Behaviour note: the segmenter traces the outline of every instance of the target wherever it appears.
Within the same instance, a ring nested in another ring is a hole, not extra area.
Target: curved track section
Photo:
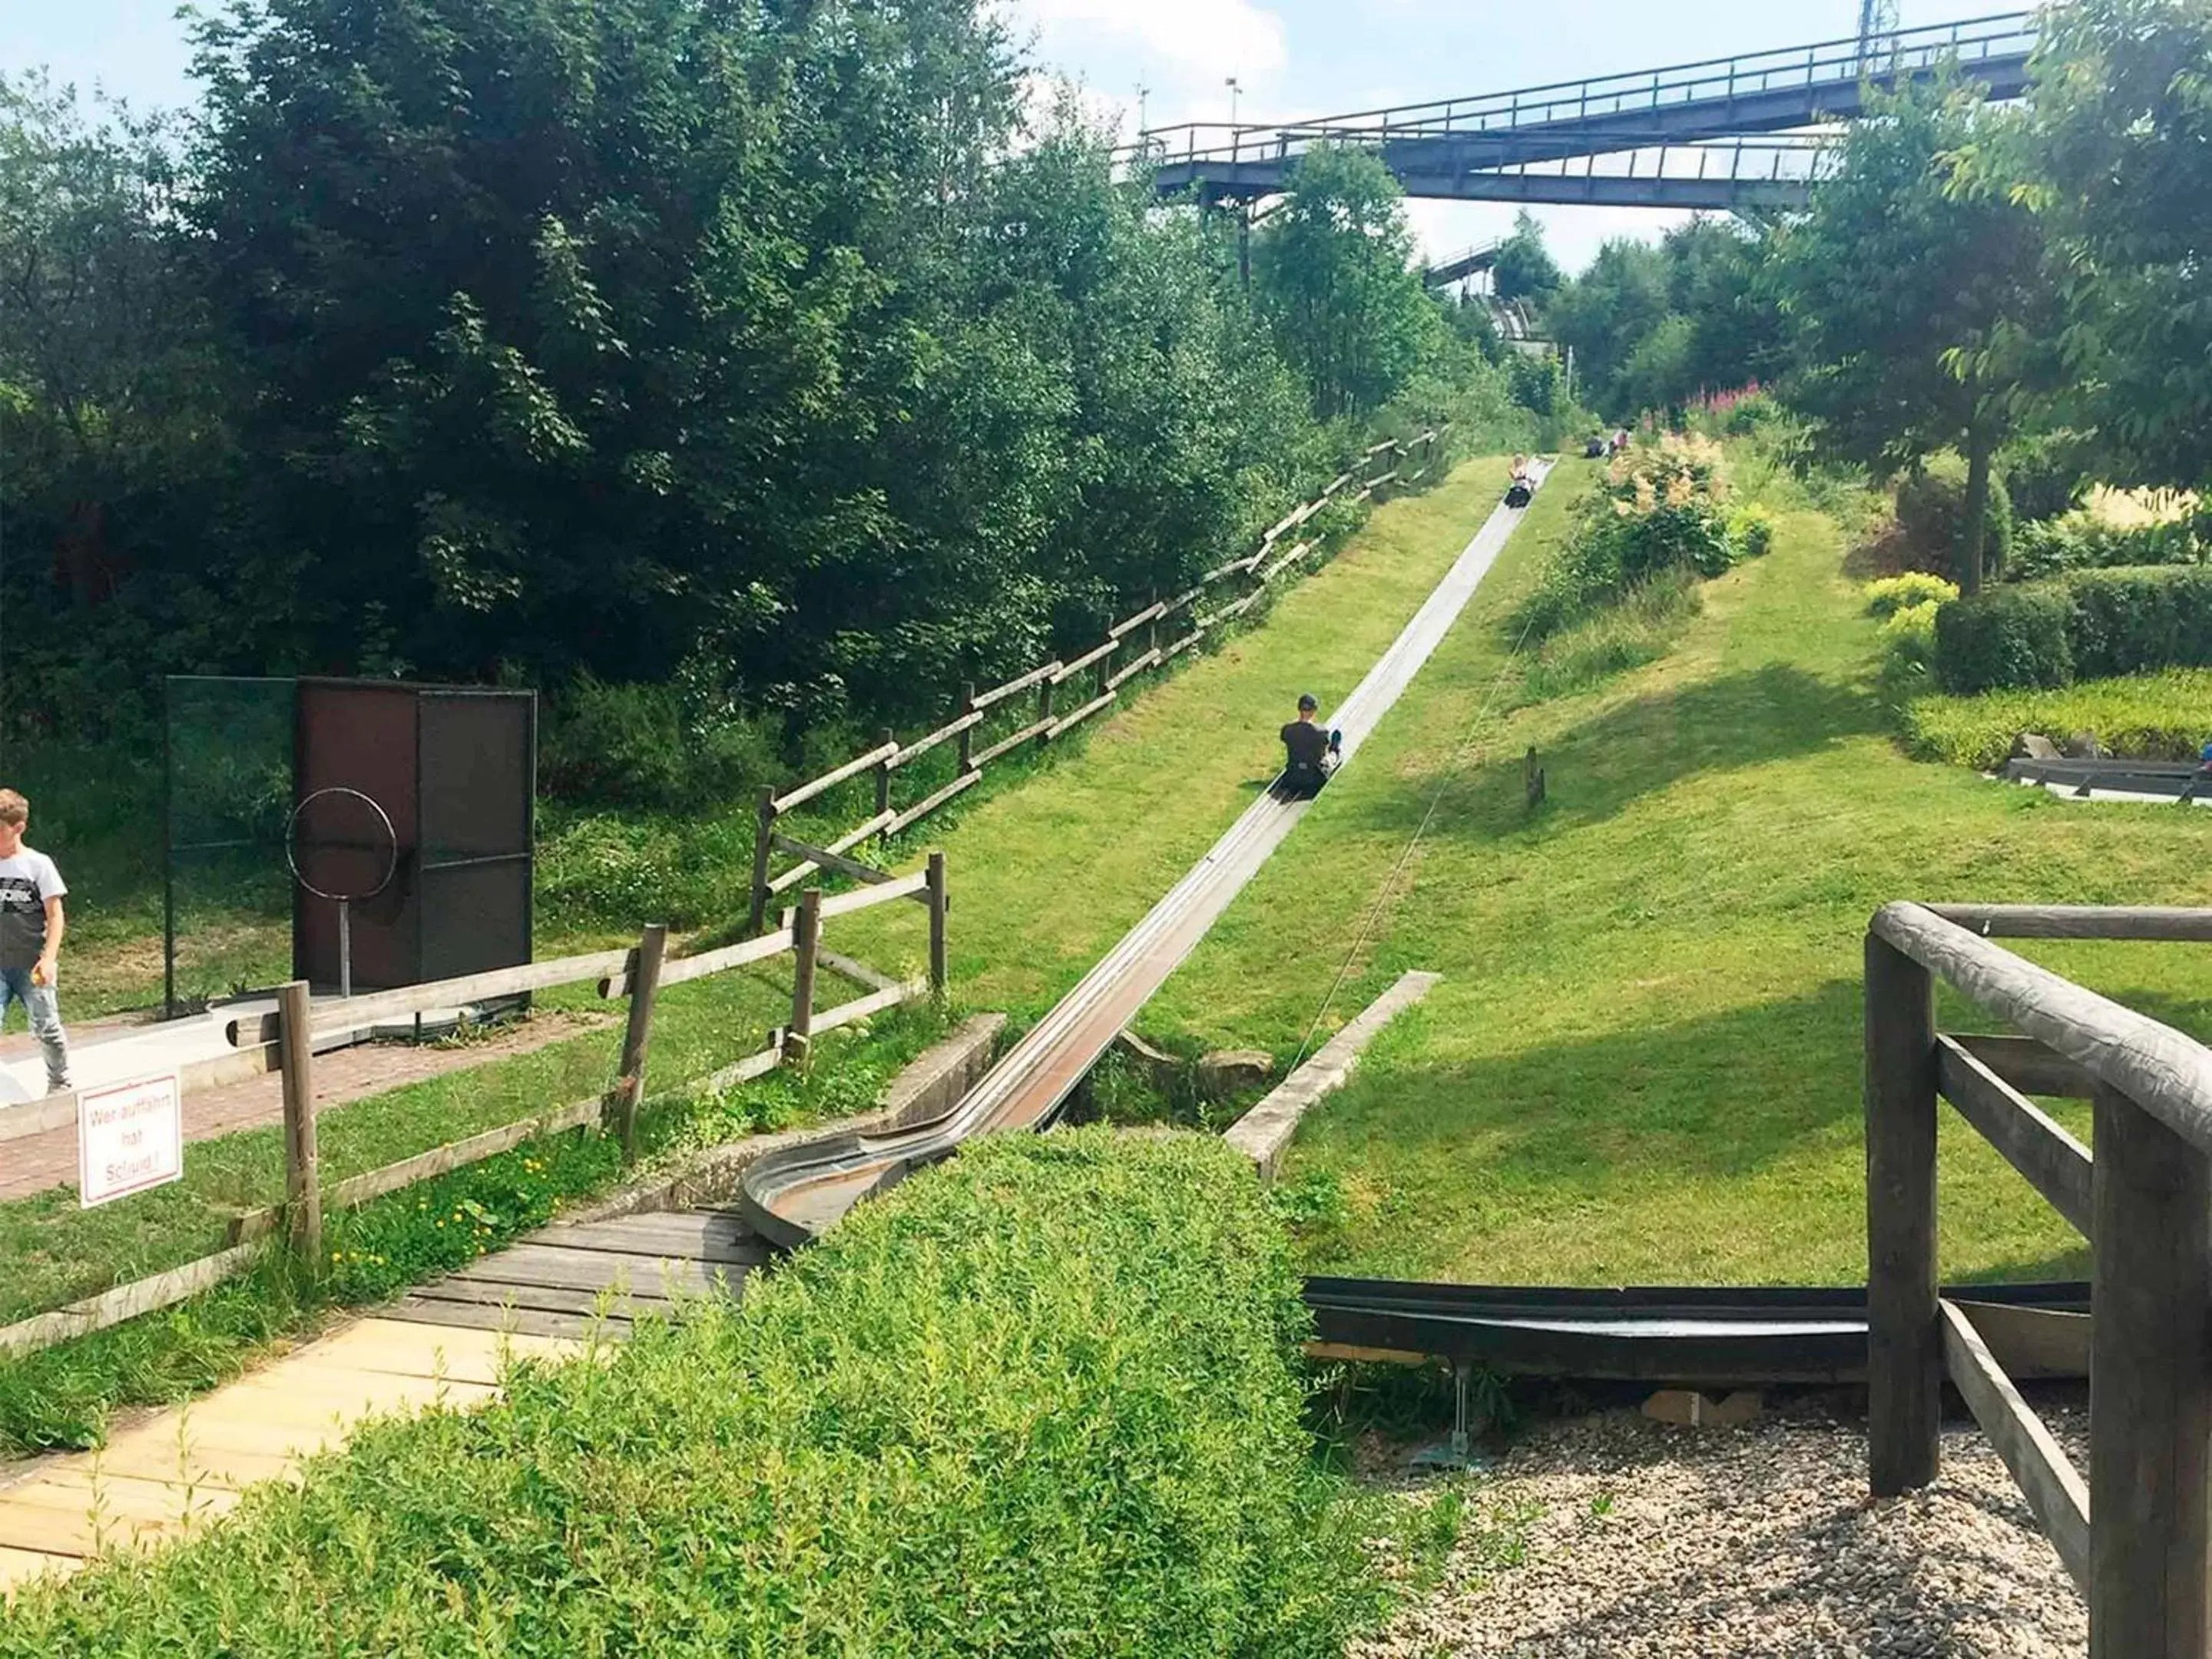
[[[1188,955],[1303,816],[1310,802],[1285,798],[1271,789],[1253,803],[1196,866],[945,1116],[895,1133],[830,1137],[761,1159],[746,1171],[738,1206],[759,1232],[781,1245],[795,1246],[819,1235],[861,1199],[951,1153],[971,1134],[1048,1126],[1113,1039]],[[1328,723],[1341,732],[1346,766],[1451,629],[1526,512],[1500,506]]]

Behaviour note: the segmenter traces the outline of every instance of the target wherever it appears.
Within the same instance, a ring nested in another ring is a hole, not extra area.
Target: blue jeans
[[[0,969],[0,1024],[4,1024],[9,1002],[21,1001],[25,1007],[31,1030],[45,1053],[49,1091],[57,1092],[70,1088],[68,1054],[65,1034],[58,1015],[57,985],[33,986],[31,969]]]

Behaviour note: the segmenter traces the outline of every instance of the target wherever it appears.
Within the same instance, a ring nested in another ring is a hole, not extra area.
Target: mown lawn
[[[2081,807],[1905,757],[1874,693],[1874,629],[1844,569],[1845,532],[1786,479],[1748,465],[1738,482],[1778,512],[1775,550],[1717,582],[1666,658],[1581,693],[1533,702],[1504,624],[1589,473],[1576,461],[1559,471],[1465,619],[1346,774],[1139,1020],[1148,1036],[1188,1046],[1266,1046],[1289,1061],[1319,1016],[1318,1041],[1409,967],[1441,970],[1444,984],[1376,1046],[1354,1085],[1310,1119],[1291,1158],[1313,1269],[1511,1282],[1842,1282],[1863,1277],[1858,973],[1864,922],[1889,898],[2204,903],[2212,824],[2167,808]],[[1273,730],[1302,688],[1332,702],[1352,685],[1492,506],[1497,464],[1473,462],[1436,494],[1387,507],[1344,557],[1287,599],[1267,629],[1151,696],[1100,732],[1086,757],[938,830],[953,869],[955,979],[971,1000],[1033,1015],[1066,988],[1200,853],[1277,763]],[[1948,1271],[2016,1277],[2081,1269],[2079,1244],[1999,1159],[1954,1122],[1944,1131],[1943,1245]],[[2212,1032],[2212,967],[2186,945],[2029,945],[2036,958],[2184,1027]],[[1534,744],[1549,771],[1550,802],[1533,816],[1523,806],[1522,754]],[[2086,1136],[2086,1111],[2059,1109]]]

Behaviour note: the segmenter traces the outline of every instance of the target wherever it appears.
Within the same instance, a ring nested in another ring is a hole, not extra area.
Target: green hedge
[[[1996,687],[2061,686],[2074,678],[2069,629],[2072,610],[2070,599],[2061,584],[2039,584],[1986,589],[1972,599],[1959,599],[1940,605],[1936,619],[1936,666],[1939,683],[1948,691],[1968,694]]]
[[[647,1323],[611,1363],[520,1368],[502,1406],[366,1428],[348,1452],[316,1461],[301,1486],[264,1489],[203,1538],[154,1556],[125,1555],[60,1586],[28,1589],[0,1626],[0,1655],[470,1653],[473,1655],[1331,1655],[1375,1604],[1352,1509],[1318,1468],[1302,1419],[1296,1345],[1308,1328],[1285,1240],[1246,1167],[1215,1139],[1143,1139],[1091,1132],[992,1139],[855,1212],[831,1238],[758,1282],[738,1308],[708,1304],[674,1328]]]
[[[1944,605],[1936,617],[1937,678],[1947,691],[1967,695],[1992,689],[2063,686],[2077,678],[2099,678],[2147,672],[2167,667],[2212,665],[2212,568],[2182,566],[2075,571],[2053,580],[2000,586]]]
[[[2212,729],[2212,669],[2176,669],[2153,675],[2081,682],[2059,689],[1996,690],[1973,696],[1926,696],[1911,700],[1903,710],[1907,747],[1917,757],[1992,769],[2002,764],[2018,732],[2043,732],[2062,740],[2076,732],[2091,732],[2112,751],[2132,759],[2193,760]]]

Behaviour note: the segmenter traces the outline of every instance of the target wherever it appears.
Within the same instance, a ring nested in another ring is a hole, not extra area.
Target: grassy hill
[[[1865,920],[1889,898],[2203,903],[2212,823],[2166,808],[2073,805],[1904,757],[1874,692],[1874,630],[1844,571],[1845,532],[1784,477],[1750,465],[1738,483],[1777,512],[1774,551],[1705,587],[1704,608],[1664,659],[1581,693],[1533,702],[1504,624],[1590,474],[1576,462],[1559,471],[1466,617],[1361,754],[1142,1018],[1152,1036],[1271,1048],[1287,1061],[1318,1018],[1317,1042],[1407,967],[1440,970],[1444,984],[1378,1043],[1353,1085],[1309,1120],[1290,1160],[1311,1267],[1500,1282],[1846,1280],[1863,1276],[1858,964]],[[1497,466],[1471,463],[1443,489],[1384,509],[1352,550],[1289,599],[1266,630],[1168,686],[1101,732],[1085,758],[984,805],[939,836],[955,871],[955,969],[965,998],[1034,1013],[1069,985],[1227,823],[1276,763],[1273,732],[1300,689],[1340,696],[1392,635],[1492,504]],[[1969,1131],[1944,1126],[1943,1249],[1948,1270],[2011,1277],[2080,1269],[2080,1243]],[[2036,959],[2187,1029],[2212,1030],[2212,969],[2188,945],[2028,945]],[[1550,770],[1550,802],[1532,815],[1522,803],[1522,754],[1533,743]],[[2086,1137],[2086,1109],[2059,1110]]]

